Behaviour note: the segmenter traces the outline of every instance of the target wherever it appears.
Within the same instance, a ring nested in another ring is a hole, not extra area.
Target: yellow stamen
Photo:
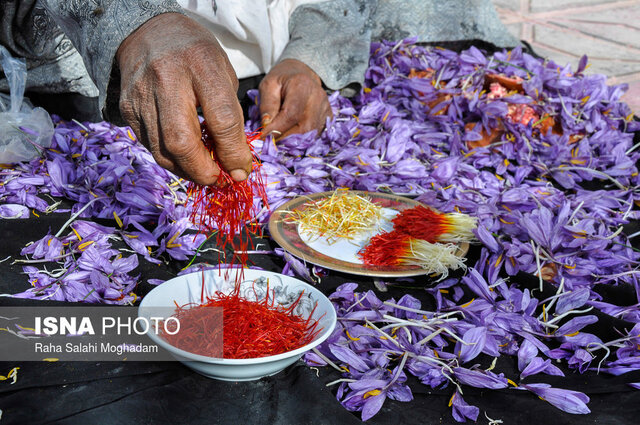
[[[366,392],[363,396],[363,399],[365,399],[371,396],[376,396],[380,394],[381,392],[381,390],[377,389]]]
[[[166,245],[168,248],[171,244],[172,246],[177,238],[178,238],[179,232],[177,232],[167,241]]]
[[[123,227],[123,223],[122,221],[115,211],[113,211],[113,215],[116,222],[121,229]]]
[[[40,217],[36,212],[35,210],[32,211],[34,215],[35,216],[39,218]]]
[[[366,163],[361,159],[360,155],[357,155],[358,161],[359,164],[365,166],[369,165],[370,164]]]
[[[15,368],[11,369],[7,375],[7,376],[0,375],[0,381],[11,379],[13,379],[13,383],[15,383],[17,379],[17,371],[21,368],[19,367],[13,367]]]
[[[455,396],[456,394],[456,392],[454,392],[449,401],[448,406],[449,407],[451,407]]]
[[[78,248],[81,252],[96,241],[89,240],[91,241],[87,241],[79,245]]]
[[[350,335],[347,329],[345,329],[345,332],[348,338],[353,341],[357,341],[361,339],[358,337],[355,338]]]
[[[76,236],[78,240],[78,241],[82,241],[82,238],[76,230],[75,228],[71,227],[72,230]]]
[[[571,337],[575,336],[579,334],[579,331],[577,331],[575,332],[570,334],[566,334],[563,336],[567,337]]]
[[[518,387],[518,385],[513,381],[511,379],[507,378],[507,382],[513,386],[516,387]]]
[[[470,301],[460,306],[460,308],[465,308],[471,305],[472,303],[475,299],[476,298],[472,298]]]

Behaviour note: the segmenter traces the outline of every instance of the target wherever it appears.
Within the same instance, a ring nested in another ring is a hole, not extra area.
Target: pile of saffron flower
[[[461,53],[417,45],[409,41],[373,43],[365,84],[358,96],[348,99],[336,92],[329,97],[335,115],[321,134],[309,133],[275,141],[270,137],[254,146],[263,164],[268,202],[273,209],[295,196],[343,188],[417,195],[418,200],[445,213],[463,213],[477,218],[476,236],[482,245],[478,262],[469,266],[464,278],[449,278],[427,287],[437,307],[427,312],[413,296],[384,300],[372,291],[348,282],[331,295],[340,320],[333,336],[306,357],[307,364],[333,366],[341,376],[333,383],[342,406],[369,419],[378,412],[387,398],[407,402],[413,398],[407,377],[412,374],[426,387],[450,389],[452,414],[457,421],[476,420],[481,411],[464,400],[466,387],[528,392],[569,413],[589,413],[588,397],[583,393],[542,383],[541,374],[562,376],[566,368],[618,375],[640,369],[640,322],[637,235],[625,235],[624,225],[638,219],[640,146],[634,143],[634,132],[640,129],[627,105],[620,101],[624,86],[607,86],[605,76],[586,73],[586,57],[575,69],[531,56],[518,49],[487,55],[474,47]],[[57,122],[53,146],[38,160],[0,171],[0,217],[21,217],[51,213],[60,197],[72,201],[70,222],[24,248],[25,270],[32,287],[18,296],[75,301],[124,303],[132,301],[137,277],[132,275],[139,257],[152,262],[193,256],[205,237],[188,234],[190,205],[181,182],[155,164],[149,154],[123,129],[104,123],[83,126],[74,122]],[[633,289],[636,297],[624,305],[612,305],[596,291],[603,285],[623,285]],[[586,327],[598,321],[598,314],[619,319],[614,339],[602,340]],[[480,358],[517,357],[519,375],[506,377],[495,361],[486,366]],[[307,268],[285,252],[277,251],[287,261],[284,272],[310,276]],[[517,274],[522,272],[536,276],[540,287],[532,290],[522,287]],[[259,113],[255,106],[246,130],[255,131],[259,126]],[[110,218],[116,222],[110,228],[84,219],[97,217]],[[554,287],[554,296],[542,295],[541,288]]]
[[[188,220],[191,209],[183,182],[156,164],[149,152],[137,142],[130,129],[117,127],[107,123],[85,124],[57,120],[51,148],[44,151],[43,157],[0,170],[0,218],[30,218],[35,221],[44,214],[67,212],[72,216],[58,229],[52,229],[44,237],[25,246],[16,262],[23,265],[30,288],[13,296],[26,298],[95,303],[124,304],[132,303],[138,298],[134,291],[140,276],[131,273],[137,268],[140,258],[160,265],[163,261],[188,259],[206,239],[206,235],[187,233],[195,226]],[[98,224],[86,218],[111,218],[112,226]],[[61,198],[72,204],[70,208],[63,208]]]
[[[322,134],[309,133],[263,144],[260,154],[268,179],[267,193],[273,208],[294,196],[342,187],[416,195],[421,202],[444,212],[458,212],[478,218],[477,238],[483,243],[479,259],[462,279],[448,279],[426,289],[436,299],[436,311],[423,311],[419,301],[408,294],[399,300],[382,300],[372,291],[347,283],[331,295],[340,320],[333,336],[305,358],[309,365],[330,365],[340,373],[336,395],[346,409],[361,412],[363,421],[377,414],[386,398],[407,402],[414,398],[406,380],[409,373],[429,388],[451,388],[450,406],[456,421],[477,420],[480,410],[464,401],[464,387],[528,391],[568,413],[588,413],[588,397],[582,393],[541,383],[540,374],[564,376],[557,362],[580,373],[590,370],[617,375],[640,369],[640,327],[639,254],[631,236],[624,235],[623,226],[639,217],[640,181],[636,164],[640,156],[639,144],[634,144],[634,132],[640,128],[628,106],[619,100],[626,87],[606,85],[606,76],[586,74],[587,60],[584,56],[576,69],[533,57],[517,49],[486,55],[475,47],[461,53],[416,45],[410,41],[373,43],[365,84],[359,95],[352,99],[331,95],[334,117]],[[625,325],[613,330],[616,339],[604,340],[584,329],[597,321],[600,313],[623,320]],[[637,294],[624,305],[611,304],[597,293],[598,285],[626,285]],[[507,377],[492,365],[480,367],[479,355],[487,357],[516,356],[520,375]],[[538,277],[541,291],[522,288],[516,276],[520,271]],[[555,290],[553,296],[541,296],[542,288],[550,284]]]

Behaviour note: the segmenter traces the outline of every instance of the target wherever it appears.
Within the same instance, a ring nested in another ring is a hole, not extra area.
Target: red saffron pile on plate
[[[455,213],[444,214],[424,206],[420,205],[400,212],[392,221],[395,228],[390,232],[383,232],[373,237],[358,254],[365,264],[375,266],[390,267],[403,265],[418,266],[423,268],[429,273],[435,273],[446,277],[450,269],[454,270],[464,267],[464,259],[459,257],[457,242],[473,241],[475,237],[472,231],[476,226],[476,219],[467,215]]]
[[[180,321],[180,331],[173,335],[163,333],[163,338],[173,346],[192,353],[212,357],[219,357],[220,343],[223,342],[223,358],[234,359],[243,359],[264,357],[288,352],[309,344],[323,328],[318,328],[319,322],[312,318],[316,305],[306,319],[293,314],[305,292],[301,292],[297,299],[286,308],[275,304],[272,291],[271,298],[267,287],[267,297],[259,301],[250,301],[240,296],[238,284],[235,289],[231,294],[216,293],[205,300],[202,304],[195,306],[190,305],[178,307],[174,316]],[[208,307],[222,307],[223,327],[221,330],[219,311]]]
[[[239,251],[239,261],[242,266],[246,266],[248,260],[247,249],[251,242],[251,236],[259,233],[261,228],[256,218],[259,212],[261,200],[263,208],[268,208],[268,203],[263,175],[261,169],[262,165],[252,146],[252,142],[260,137],[260,133],[247,134],[247,142],[251,150],[253,158],[252,165],[252,172],[248,179],[240,182],[235,181],[221,166],[214,152],[214,142],[207,130],[205,121],[201,122],[202,141],[220,168],[221,172],[216,185],[206,186],[190,182],[188,186],[188,196],[193,199],[193,208],[190,215],[190,220],[203,232],[209,234],[216,232],[216,243],[222,250],[229,245],[235,251]],[[238,235],[237,242],[233,240]]]
[[[396,234],[403,235],[427,241],[431,243],[440,242],[453,242],[470,241],[475,239],[472,230],[477,226],[474,218],[465,214],[455,213],[442,213],[422,205],[417,206],[403,211],[392,220]]]

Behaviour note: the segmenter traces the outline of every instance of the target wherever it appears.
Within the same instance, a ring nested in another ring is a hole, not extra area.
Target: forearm
[[[320,78],[329,89],[339,89],[354,83],[363,83],[364,73],[367,68],[371,38],[370,20],[378,1],[330,0],[325,2],[300,6],[293,13],[290,19],[289,27],[291,38],[280,59],[295,59],[307,64]]]

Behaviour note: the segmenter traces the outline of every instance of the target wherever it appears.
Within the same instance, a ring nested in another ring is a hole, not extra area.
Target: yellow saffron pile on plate
[[[337,189],[331,196],[320,200],[316,200],[306,203],[302,209],[291,211],[285,221],[299,224],[300,228],[315,238],[324,237],[328,243],[333,243],[339,238],[353,239],[363,232],[369,231],[378,224],[382,216],[381,213],[382,207],[365,196],[353,193],[345,189]]]

